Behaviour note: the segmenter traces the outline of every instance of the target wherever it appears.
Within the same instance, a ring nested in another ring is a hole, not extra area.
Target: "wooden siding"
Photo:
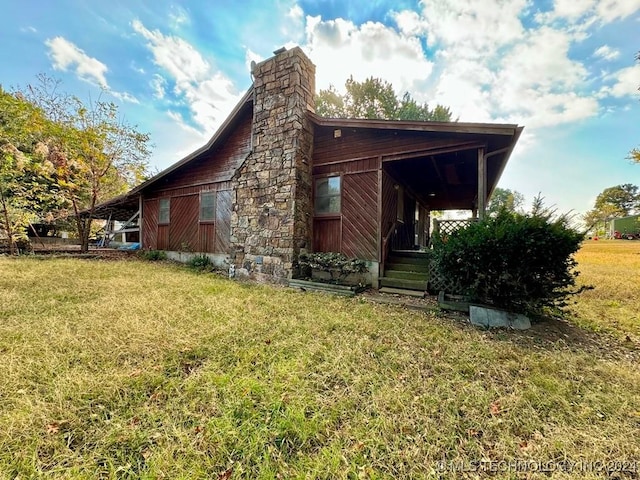
[[[142,230],[143,236],[142,247],[145,249],[149,249],[153,250],[158,249],[157,242],[158,204],[158,200],[143,200],[143,212],[142,219],[143,217]]]
[[[229,253],[231,246],[230,238],[231,226],[231,216],[233,204],[232,199],[232,192],[228,190],[217,192],[216,205],[215,241],[215,247],[214,251],[217,253]]]
[[[227,190],[231,188],[231,181],[223,181],[221,182],[204,182],[195,184],[191,186],[183,187],[167,188],[160,190],[151,191],[147,194],[145,194],[145,198],[157,198],[171,196],[171,197],[198,194],[202,191],[208,191]]]
[[[196,243],[198,236],[199,195],[192,195],[188,196],[176,197],[171,198],[170,211],[169,240],[169,250],[176,251],[196,251],[199,245]]]
[[[156,245],[158,250],[169,250],[169,225],[158,225],[157,230],[157,241]]]
[[[411,152],[435,148],[446,147],[475,139],[462,135],[453,136],[440,133],[426,132],[341,128],[341,137],[334,138],[334,128],[324,127],[317,127],[315,131],[313,155],[313,162],[314,166],[384,155],[396,155],[403,152]]]
[[[342,209],[342,251],[346,256],[369,260],[377,260],[378,254],[378,238],[379,238],[377,221],[378,201],[378,176],[377,171],[364,173],[344,175],[343,180]]]
[[[203,223],[199,225],[199,231],[198,229],[199,236],[198,243],[199,245],[198,252],[215,253],[215,223]]]
[[[339,216],[330,218],[316,217],[314,218],[313,229],[313,248],[315,252],[341,252],[342,221]]]
[[[225,141],[211,151],[205,152],[185,165],[145,189],[145,197],[151,198],[155,196],[162,196],[164,192],[170,189],[174,190],[181,187],[191,187],[208,183],[214,183],[229,180],[247,156],[251,149],[251,131],[252,113],[250,108],[240,120],[238,125]]]
[[[365,172],[378,170],[380,167],[380,157],[378,156],[352,161],[344,161],[328,165],[314,165],[313,172],[314,175],[324,175],[336,172],[349,173]]]

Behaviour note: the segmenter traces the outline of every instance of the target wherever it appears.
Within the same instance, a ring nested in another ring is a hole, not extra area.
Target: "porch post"
[[[480,220],[484,219],[486,214],[487,192],[487,176],[486,159],[484,153],[484,148],[479,148],[478,151],[478,163],[477,161],[478,171],[477,206],[478,216]]]

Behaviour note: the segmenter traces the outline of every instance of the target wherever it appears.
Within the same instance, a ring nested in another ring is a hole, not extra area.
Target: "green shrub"
[[[495,217],[474,223],[444,238],[436,238],[434,242],[435,266],[440,274],[456,283],[461,291],[452,292],[467,295],[474,301],[521,313],[541,313],[545,307],[560,309],[565,306],[568,296],[581,292],[585,287],[575,290],[575,280],[578,274],[573,254],[578,250],[584,235],[571,228],[566,215],[556,216],[554,211],[542,207],[541,201],[537,198],[532,214],[521,214],[502,211]]]
[[[167,256],[166,252],[159,250],[145,250],[140,252],[141,258],[148,261],[159,261],[166,260]]]
[[[193,269],[203,271],[211,271],[214,269],[214,265],[211,259],[207,255],[203,254],[199,254],[191,258],[187,263],[188,266]]]
[[[319,252],[317,253],[307,253],[299,255],[299,264],[302,272],[307,272],[312,269],[328,272],[331,276],[331,282],[336,283],[344,281],[347,276],[351,274],[363,274],[369,271],[366,261],[354,258],[350,259],[341,253],[333,252]]]

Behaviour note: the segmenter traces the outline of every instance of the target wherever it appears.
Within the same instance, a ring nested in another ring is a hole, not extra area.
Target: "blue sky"
[[[40,72],[62,80],[64,89],[84,99],[97,98],[104,87],[103,97],[117,102],[126,119],[151,135],[155,148],[150,164],[161,170],[205,143],[250,85],[249,63],[267,58],[280,46],[300,45],[317,66],[317,89],[334,85],[340,89],[350,74],[360,81],[371,75],[390,81],[399,92],[409,91],[417,100],[448,105],[461,121],[492,121],[522,124],[526,130],[499,184],[522,192],[529,202],[538,192],[562,211],[586,212],[604,188],[623,183],[640,184],[640,165],[632,165],[625,158],[631,148],[640,146],[640,64],[633,59],[640,46],[640,0],[369,0],[356,3],[342,0],[235,0],[159,2],[154,0],[93,2],[82,0],[24,0],[0,0],[4,21],[0,36],[0,84],[5,88],[30,84]]]

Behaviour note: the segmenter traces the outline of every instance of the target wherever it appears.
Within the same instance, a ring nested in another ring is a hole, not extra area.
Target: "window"
[[[331,177],[321,178],[316,180],[315,189],[315,210],[316,214],[323,214],[340,213],[341,209],[341,176],[333,176]]]
[[[216,192],[200,192],[200,211],[199,218],[201,222],[211,222],[215,221],[216,209]]]
[[[170,223],[170,199],[164,198],[159,200],[158,223],[161,224]]]

